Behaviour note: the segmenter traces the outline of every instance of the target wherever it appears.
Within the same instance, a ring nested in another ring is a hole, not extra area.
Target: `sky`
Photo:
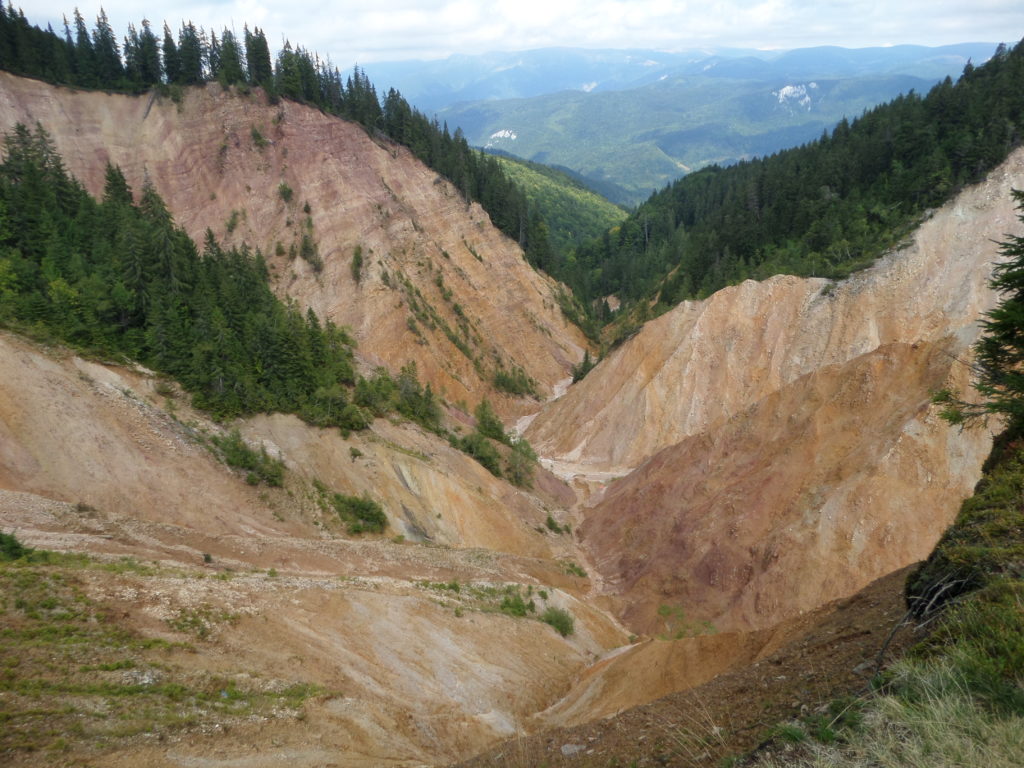
[[[456,53],[470,54],[561,46],[591,48],[644,48],[667,51],[719,47],[785,49],[823,45],[862,47],[908,43],[931,46],[962,42],[1015,42],[1024,37],[1024,0],[895,0],[886,4],[875,0],[504,0],[370,0],[331,2],[320,0],[190,0],[181,2],[122,0],[104,0],[102,4],[120,40],[130,23],[140,24],[142,7],[159,35],[165,19],[176,33],[183,19],[217,32],[230,27],[241,33],[243,23],[263,28],[275,53],[285,39],[321,54],[343,69],[377,61],[443,58]],[[62,31],[62,16],[72,14],[75,5],[59,0],[34,0],[20,5],[31,23]],[[79,9],[91,30],[101,4],[79,0]]]

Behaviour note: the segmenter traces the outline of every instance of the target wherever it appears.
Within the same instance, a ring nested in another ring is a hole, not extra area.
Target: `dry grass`
[[[875,697],[865,709],[863,726],[848,735],[846,744],[829,746],[807,740],[784,757],[776,756],[754,763],[760,768],[790,767],[813,768],[860,768],[864,766],[883,768],[963,768],[968,765],[989,768],[1016,768],[1024,763],[1024,713],[1001,715],[994,713],[979,702],[955,664],[947,660],[929,662],[909,661],[895,665],[893,684],[901,688],[900,693]]]

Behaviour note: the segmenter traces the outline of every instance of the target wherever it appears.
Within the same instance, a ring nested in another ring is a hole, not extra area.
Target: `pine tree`
[[[241,58],[241,52],[232,32],[226,29],[223,32],[220,44],[219,71],[216,76],[221,84],[228,85],[244,82],[246,77]]]
[[[98,83],[102,87],[116,88],[121,86],[124,72],[115,36],[104,10],[101,8],[92,37]]]
[[[74,13],[75,39],[74,70],[77,84],[82,86],[91,87],[97,84],[98,77],[96,57],[92,41],[83,18],[76,7]]]
[[[933,398],[934,402],[945,405],[941,415],[952,423],[959,424],[974,422],[993,414],[1008,417],[1012,427],[1020,427],[1024,422],[1024,235],[1016,235],[1001,243],[1001,253],[1004,259],[993,268],[993,275],[990,285],[1003,297],[998,305],[986,314],[981,337],[975,346],[976,358],[973,368],[976,389],[981,396],[981,403],[972,403],[957,399],[950,390],[943,390]],[[1024,190],[1012,190],[1019,211],[1018,220],[1024,225]]]
[[[181,65],[177,47],[172,36],[170,29],[165,21],[162,46],[164,77],[167,84],[175,84],[181,82]]]
[[[177,50],[180,69],[180,82],[184,85],[195,85],[204,82],[203,62],[205,54],[199,32],[191,21],[183,24],[179,32]]]
[[[245,55],[248,66],[249,80],[251,84],[266,87],[271,86],[273,79],[273,71],[269,49],[263,30],[257,27],[251,33],[246,25],[244,32]]]

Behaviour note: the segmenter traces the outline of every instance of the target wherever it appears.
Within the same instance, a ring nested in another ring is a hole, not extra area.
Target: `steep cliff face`
[[[136,192],[149,178],[177,220],[200,244],[207,228],[226,244],[246,243],[261,250],[269,262],[277,291],[354,331],[365,359],[397,369],[409,361],[417,362],[420,376],[453,402],[464,401],[471,407],[486,395],[496,398],[490,384],[497,366],[522,366],[546,396],[582,357],[583,335],[564,320],[556,301],[554,283],[527,266],[519,247],[496,230],[479,205],[468,205],[454,188],[398,146],[372,139],[361,127],[287,101],[271,106],[260,91],[245,96],[211,85],[186,91],[180,103],[148,95],[132,97],[54,87],[0,72],[0,130],[7,131],[17,122],[44,125],[69,169],[94,194],[102,194],[105,163],[118,164]],[[505,400],[498,405],[507,416],[526,406]]]
[[[649,325],[534,421],[527,435],[564,475],[632,472],[609,487],[584,514],[582,534],[609,593],[621,599],[619,613],[635,631],[653,631],[660,605],[676,606],[725,630],[758,628],[853,592],[881,575],[926,556],[978,478],[991,438],[985,429],[960,432],[940,421],[929,401],[930,392],[949,384],[967,392],[969,345],[977,338],[979,316],[995,302],[987,283],[1001,237],[1016,226],[1010,188],[1024,185],[1024,152],[1018,152],[983,184],[967,190],[924,223],[908,245],[843,283],[785,277],[728,288],[702,302],[686,303]]]
[[[997,258],[996,241],[1014,226],[1015,216],[1008,189],[1024,180],[1024,154],[1017,152],[984,183],[967,190],[920,226],[909,245],[881,261],[874,267],[836,285],[825,280],[777,277],[761,283],[751,281],[723,290],[704,301],[685,303],[647,325],[556,403],[543,410],[532,423],[527,435],[542,454],[579,471],[625,474],[659,450],[735,416],[765,396],[819,368],[846,362],[884,345],[955,338],[958,351],[973,341],[979,315],[992,305],[993,297],[987,285],[990,264]]]

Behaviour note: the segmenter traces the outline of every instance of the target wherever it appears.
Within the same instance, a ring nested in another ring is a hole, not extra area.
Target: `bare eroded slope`
[[[1001,237],[1016,226],[1010,189],[1024,185],[1024,152],[1017,152],[983,184],[970,188],[923,223],[907,246],[844,282],[784,277],[727,288],[702,302],[686,303],[651,323],[566,395],[543,410],[526,433],[564,477],[631,473],[595,494],[581,531],[608,594],[620,600],[618,612],[635,632],[650,632],[658,626],[657,609],[668,604],[726,630],[761,628],[855,591],[876,578],[926,556],[978,478],[991,440],[986,430],[958,431],[939,419],[928,395],[946,384],[968,391],[966,357],[978,331],[978,317],[995,302],[987,283]]]
[[[372,139],[361,127],[288,101],[271,106],[259,90],[246,97],[213,85],[186,90],[180,103],[148,94],[136,97],[56,87],[0,72],[0,130],[7,132],[17,122],[44,125],[69,168],[93,194],[101,195],[106,162],[119,166],[136,192],[148,177],[177,220],[200,244],[208,227],[222,242],[259,247],[270,263],[278,292],[355,331],[362,355],[395,371],[408,361],[417,361],[421,377],[454,402],[464,400],[471,407],[489,392],[495,367],[522,365],[546,395],[582,357],[583,336],[563,318],[555,298],[555,283],[528,267],[518,246],[495,229],[479,205],[468,205],[455,189],[400,146]],[[303,237],[315,245],[322,272],[301,257]],[[357,278],[351,266],[358,248],[363,262]],[[500,403],[505,414],[516,412],[516,404]]]
[[[188,407],[183,396],[158,396],[150,375],[79,358],[59,350],[47,352],[8,334],[0,337],[0,530],[14,532],[29,546],[158,563],[158,570],[84,570],[74,576],[119,624],[150,637],[193,643],[192,651],[171,653],[158,662],[159,679],[180,668],[193,680],[216,676],[271,689],[310,683],[326,692],[306,704],[301,722],[286,714],[268,723],[235,724],[226,738],[214,716],[166,741],[74,738],[75,746],[98,765],[219,765],[217,753],[247,754],[247,765],[274,765],[286,752],[295,765],[424,765],[462,758],[504,736],[567,693],[576,674],[607,649],[625,643],[626,634],[611,617],[585,602],[586,580],[567,573],[558,560],[579,557],[569,537],[542,532],[547,509],[541,499],[508,486],[437,438],[414,427],[378,420],[374,430],[344,440],[336,430],[317,430],[284,415],[257,418],[240,425],[248,440],[282,457],[289,468],[284,488],[254,487],[214,458],[201,436],[219,429]],[[330,509],[318,503],[313,478],[342,493],[371,495],[383,503],[390,523],[387,535],[353,540]],[[576,632],[566,639],[531,617],[513,618],[497,610],[507,584],[532,595],[542,606],[562,606],[574,615]],[[232,616],[198,638],[174,619],[183,616]],[[27,752],[25,765],[48,764]],[[15,702],[4,700],[5,712],[20,712]],[[281,749],[260,756],[273,739]]]

